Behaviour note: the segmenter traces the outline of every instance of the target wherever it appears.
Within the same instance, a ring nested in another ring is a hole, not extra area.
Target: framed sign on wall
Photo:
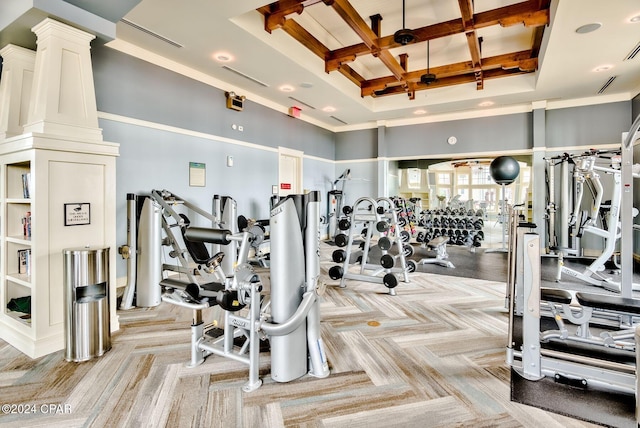
[[[87,225],[91,223],[90,216],[90,203],[64,203],[65,221],[65,226],[83,225]]]

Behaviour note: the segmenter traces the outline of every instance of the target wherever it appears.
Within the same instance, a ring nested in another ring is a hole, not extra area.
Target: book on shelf
[[[23,274],[30,275],[31,261],[31,249],[21,249],[17,250],[18,256],[18,273]]]
[[[31,212],[27,211],[21,220],[22,222],[23,231],[23,235],[26,239],[31,237]]]
[[[22,176],[22,182],[23,196],[25,199],[29,199],[31,191],[30,190],[30,184],[31,180],[30,173],[23,173]]]

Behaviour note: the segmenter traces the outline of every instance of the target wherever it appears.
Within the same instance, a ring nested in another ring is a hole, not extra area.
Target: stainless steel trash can
[[[109,301],[109,248],[97,248],[85,247],[83,248],[72,248],[63,250],[64,260],[65,328],[65,360],[75,362],[82,362],[102,355],[111,348]]]

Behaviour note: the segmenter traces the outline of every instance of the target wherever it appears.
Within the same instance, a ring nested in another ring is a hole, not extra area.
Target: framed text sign
[[[83,225],[87,225],[91,223],[90,216],[90,203],[64,203],[65,226]]]
[[[206,184],[206,167],[205,163],[193,162],[189,162],[189,186],[204,187]]]

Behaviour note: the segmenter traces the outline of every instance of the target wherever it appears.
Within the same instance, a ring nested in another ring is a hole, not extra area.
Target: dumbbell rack
[[[340,225],[341,230],[348,230],[348,237],[345,244],[344,236],[336,236],[336,243],[340,246],[344,246],[347,250],[335,250],[333,257],[334,261],[342,260],[343,266],[333,266],[328,273],[332,279],[341,279],[340,284],[341,289],[346,287],[346,280],[350,279],[384,284],[389,290],[389,295],[396,295],[395,288],[398,283],[398,273],[404,282],[409,282],[408,274],[410,270],[403,249],[403,244],[400,234],[396,234],[392,237],[384,235],[391,229],[399,230],[397,210],[393,202],[388,198],[378,198],[362,197],[356,201],[351,210],[349,221]],[[357,230],[358,225],[363,225],[363,241],[359,272],[350,272],[349,270],[355,236],[362,236]],[[369,263],[369,253],[373,245],[378,245],[382,253],[379,264]],[[391,255],[388,251],[395,242],[400,252],[396,255]],[[376,243],[372,242],[375,229],[379,235]],[[415,262],[411,261],[414,272],[416,268]]]
[[[483,212],[480,210],[472,212],[447,209],[442,210],[429,210],[422,213],[419,225],[425,229],[417,234],[416,241],[424,246],[432,239],[442,236],[449,236],[448,245],[463,245],[473,250],[481,245],[481,243],[484,239],[484,234],[483,230],[484,224]]]

